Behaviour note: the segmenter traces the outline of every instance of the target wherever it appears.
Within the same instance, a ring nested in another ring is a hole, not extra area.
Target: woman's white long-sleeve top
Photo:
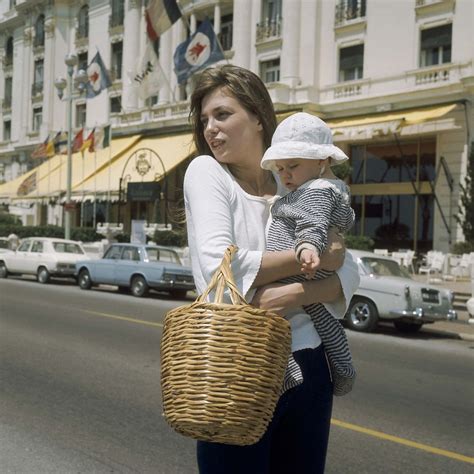
[[[240,248],[232,260],[232,270],[238,287],[249,302],[252,298],[255,290],[251,288],[260,267],[263,253],[266,247],[266,227],[270,217],[270,209],[275,200],[287,192],[278,180],[277,194],[271,199],[250,195],[243,190],[225,165],[219,164],[213,157],[203,155],[194,159],[187,169],[184,181],[184,193],[189,247],[194,278],[198,293],[202,293],[206,288],[213,274],[218,267],[227,247],[234,243]],[[335,317],[342,318],[349,302],[359,283],[359,278],[356,265],[348,251],[343,267],[337,271],[345,295],[336,303],[324,305]],[[320,340],[308,315],[301,310],[287,315],[292,327],[293,351],[309,347],[318,347]]]

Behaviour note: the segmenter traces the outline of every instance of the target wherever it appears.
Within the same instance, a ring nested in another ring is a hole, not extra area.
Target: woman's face
[[[201,105],[201,122],[203,126],[204,137],[216,160],[226,164],[241,164],[250,163],[256,159],[260,160],[263,154],[263,128],[255,115],[247,111],[234,96],[227,92],[225,88],[219,88],[205,96]]]

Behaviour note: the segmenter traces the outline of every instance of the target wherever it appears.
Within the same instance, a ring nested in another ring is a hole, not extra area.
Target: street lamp
[[[67,103],[67,114],[68,118],[67,129],[67,174],[66,191],[65,214],[65,239],[71,239],[71,198],[72,176],[72,103],[74,98],[73,93],[73,76],[75,67],[78,63],[78,59],[76,54],[68,54],[65,58],[65,63],[67,67],[67,79],[60,77],[56,78],[54,84],[57,90],[59,99],[62,100],[64,95],[64,91],[67,87],[67,96],[63,98]],[[80,69],[74,78],[74,84],[81,94],[84,90],[88,77],[86,71]]]

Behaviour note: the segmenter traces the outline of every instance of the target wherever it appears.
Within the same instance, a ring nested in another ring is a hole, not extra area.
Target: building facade
[[[58,76],[66,76],[65,54],[77,53],[80,68],[85,68],[98,50],[112,78],[112,86],[90,101],[77,94],[72,102],[73,130],[112,124],[114,145],[109,153],[73,161],[73,198],[80,203],[75,213],[75,225],[96,223],[98,210],[114,208],[108,219],[138,218],[163,220],[167,210],[124,200],[125,180],[162,181],[166,177],[166,199],[178,202],[183,172],[192,152],[187,118],[192,79],[184,86],[178,86],[173,68],[173,53],[206,16],[211,19],[228,62],[248,68],[259,74],[266,84],[280,118],[299,109],[316,114],[328,122],[334,132],[334,141],[351,156],[348,178],[358,219],[354,232],[375,238],[377,245],[426,251],[432,248],[448,251],[451,244],[464,238],[455,217],[459,211],[459,191],[466,172],[469,148],[474,136],[474,57],[472,27],[474,4],[471,0],[407,0],[389,3],[379,0],[192,0],[178,2],[186,20],[179,20],[153,44],[168,81],[153,98],[141,99],[133,79],[139,61],[146,49],[145,2],[140,0],[0,0],[0,180],[0,198],[27,223],[62,223],[65,184],[65,159],[56,156],[38,167],[30,152],[52,132],[65,130],[67,106],[58,97],[53,83]],[[155,174],[135,176],[125,171],[125,164],[140,148],[154,149],[159,154]],[[189,147],[177,153],[168,147],[181,141]],[[19,195],[18,190],[28,178],[34,185]],[[139,140],[130,148],[124,145],[128,141]]]

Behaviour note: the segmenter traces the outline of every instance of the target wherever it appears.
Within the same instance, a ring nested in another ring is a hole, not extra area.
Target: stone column
[[[48,18],[45,22],[45,35],[44,58],[44,75],[43,79],[44,83],[43,92],[43,123],[46,130],[50,131],[56,130],[54,122],[54,97],[56,94],[56,90],[54,86],[54,70],[55,38],[55,22],[53,18]]]
[[[122,83],[122,102],[123,109],[127,111],[138,109],[138,95],[137,90],[133,83],[133,78],[136,73],[136,67],[143,54],[142,50],[136,47],[141,44],[139,40],[141,34],[140,25],[141,0],[128,0],[126,7],[126,12],[124,18],[123,51],[123,69],[124,73]]]
[[[233,49],[235,53],[232,63],[242,67],[250,68],[250,53],[252,49],[252,45],[251,40],[254,36],[252,30],[256,28],[256,25],[251,21],[249,21],[249,15],[252,10],[252,0],[234,0],[233,21]]]
[[[283,0],[282,9],[282,45],[280,69],[280,82],[284,83],[292,88],[296,86],[300,83],[299,62],[300,31],[299,30],[300,24],[301,4],[301,0]]]
[[[216,4],[214,8],[214,26],[213,24],[214,30],[216,35],[219,35],[221,31],[221,9],[219,4]]]

